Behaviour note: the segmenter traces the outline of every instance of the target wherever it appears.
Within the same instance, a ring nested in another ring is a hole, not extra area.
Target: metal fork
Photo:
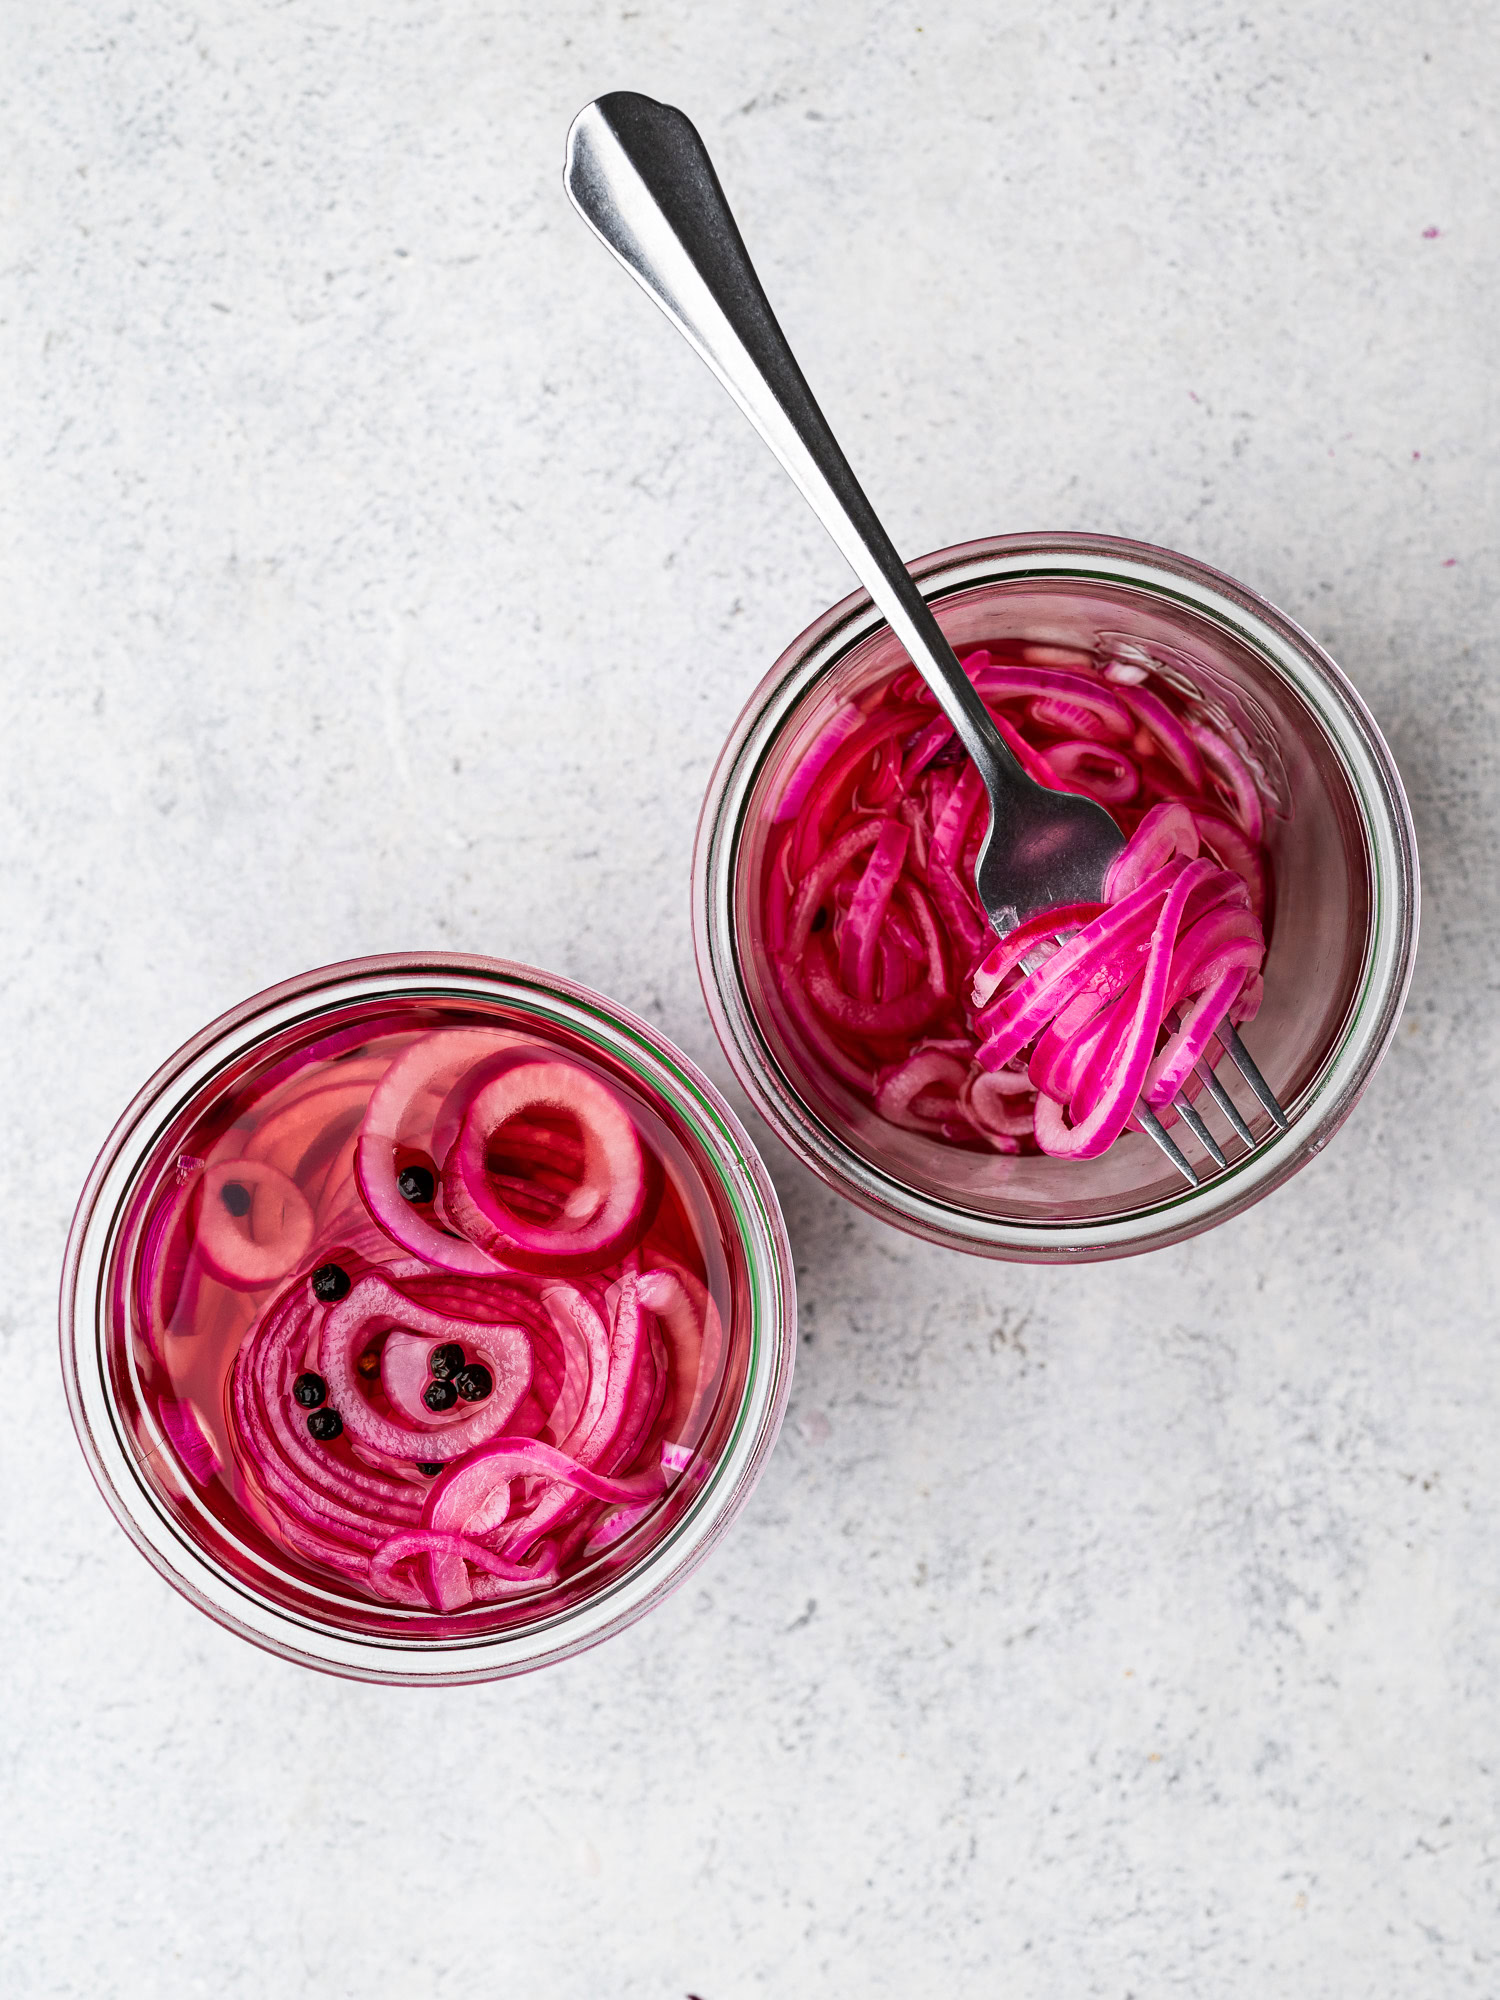
[[[1099,901],[1107,871],[1126,843],[1120,828],[1103,806],[1078,795],[1049,790],[1030,778],[1001,736],[854,476],[815,400],[766,299],[703,142],[683,112],[636,93],[618,91],[591,103],[577,116],[568,134],[565,187],[579,213],[706,362],[792,477],[937,698],[983,780],[991,816],[976,865],[977,896],[1001,937],[1034,912],[1070,902]],[[1288,1120],[1228,1023],[1218,1039],[1278,1128]],[[1134,1115],[1186,1180],[1197,1186],[1198,1173],[1143,1099]],[[1179,1095],[1172,1107],[1218,1168],[1228,1161],[1192,1104]],[[1244,1144],[1255,1145],[1250,1129],[1205,1062],[1202,1080]]]

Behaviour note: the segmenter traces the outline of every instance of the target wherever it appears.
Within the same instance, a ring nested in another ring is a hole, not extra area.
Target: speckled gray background
[[[743,2000],[743,1996],[1443,1996],[1500,1992],[1500,1385],[1496,1333],[1497,340],[1500,41],[1488,0],[863,4],[858,0],[551,0],[14,0],[0,23],[6,165],[3,442],[5,1002],[0,1793],[6,1995]],[[527,1683],[429,1695],[342,1685],[265,1658],[182,1603],[132,1552],[95,1495],[65,1418],[53,1334],[55,1276],[74,1195],[115,1112],[177,1042],[246,993],[322,960],[434,943],[550,964],[641,1008],[725,1081],[692,968],[685,872],[700,793],[729,722],[769,660],[849,579],[732,406],[566,209],[558,179],[566,123],[586,97],[618,86],[678,101],[700,122],[795,345],[901,546],[916,553],[992,530],[1076,526],[1159,540],[1242,576],[1323,638],[1366,694],[1407,774],[1427,872],[1423,954],[1398,1046],[1330,1153],[1248,1217],[1153,1260],[1060,1275],[975,1263],[906,1240],[846,1208],[766,1142],[798,1251],[805,1333],[784,1440],[737,1530],[685,1593],[623,1639]]]

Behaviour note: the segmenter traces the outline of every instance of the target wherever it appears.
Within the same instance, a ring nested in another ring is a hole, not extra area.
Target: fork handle
[[[937,697],[993,799],[1031,790],[1032,782],[996,728],[863,492],[808,386],[764,293],[701,137],[683,112],[636,93],[616,91],[585,106],[568,133],[565,187],[583,218],[701,356],[784,466]]]

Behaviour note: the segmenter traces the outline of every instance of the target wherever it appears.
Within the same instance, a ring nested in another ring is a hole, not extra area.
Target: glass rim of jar
[[[163,1063],[117,1120],[84,1185],[65,1252],[60,1299],[61,1360],[70,1413],[91,1474],[118,1523],[159,1574],[215,1621],[281,1657],[347,1678],[387,1684],[461,1684],[504,1678],[571,1656],[627,1627],[675,1589],[715,1546],[759,1478],[784,1417],[795,1354],[796,1300],[791,1248],[775,1189],[748,1133],[717,1089],[690,1058],[639,1016],[578,982],[516,962],[455,953],[381,954],[314,969],[255,994],[208,1024]],[[276,1035],[362,1002],[384,999],[497,1000],[579,1037],[633,1072],[647,1100],[660,1099],[688,1129],[703,1162],[714,1173],[738,1232],[749,1306],[746,1374],[738,1411],[724,1447],[682,1515],[629,1566],[580,1601],[534,1621],[476,1635],[423,1636],[421,1615],[393,1605],[390,1632],[368,1635],[320,1621],[264,1596],[200,1547],[152,1483],[127,1438],[109,1376],[103,1292],[120,1228],[140,1173],[169,1129],[221,1074]]]
[[[946,1246],[1011,1261],[1060,1263],[1112,1258],[1164,1247],[1228,1219],[1272,1191],[1324,1147],[1350,1113],[1395,1034],[1416,958],[1420,892],[1415,831],[1402,780],[1378,726],[1346,675],[1308,633],[1247,586],[1191,558],[1144,543],[1100,535],[1044,533],[985,537],[936,551],[907,565],[926,600],[933,605],[991,583],[1016,582],[1123,586],[1196,614],[1243,646],[1291,686],[1335,753],[1357,803],[1369,874],[1371,910],[1356,998],[1329,1058],[1286,1130],[1201,1183],[1130,1210],[1080,1223],[1020,1221],[989,1215],[912,1187],[855,1150],[810,1106],[775,1056],[757,1017],[741,967],[735,909],[739,852],[758,778],[805,699],[857,649],[887,627],[865,591],[858,589],[820,615],[783,652],[743,707],[714,768],[700,815],[693,859],[693,925],[700,984],[721,1047],[756,1109],[787,1147],[827,1185],[888,1222]]]

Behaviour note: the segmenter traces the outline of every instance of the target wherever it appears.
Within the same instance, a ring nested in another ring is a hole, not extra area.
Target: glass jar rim
[[[748,1133],[718,1090],[690,1058],[639,1016],[576,981],[513,962],[455,953],[383,954],[321,967],[256,993],[200,1030],[155,1072],[117,1121],[92,1168],[77,1207],[64,1260],[60,1302],[61,1359],[70,1412],[92,1476],[120,1526],[163,1577],[213,1619],[283,1658],[349,1678],[399,1684],[457,1684],[507,1677],[572,1655],[625,1628],[676,1588],[718,1541],[759,1477],[783,1419],[795,1354],[795,1284],[790,1246],[775,1189]],[[138,1175],[169,1126],[224,1071],[273,1037],[357,1003],[387,999],[500,1002],[579,1037],[633,1072],[646,1099],[661,1099],[692,1135],[700,1161],[715,1177],[738,1232],[749,1306],[745,1383],[729,1438],[682,1516],[630,1566],[577,1603],[529,1623],[472,1636],[424,1637],[417,1623],[407,1632],[362,1634],[304,1615],[263,1596],[201,1548],[177,1521],[140,1467],[118,1417],[105,1348],[104,1288],[119,1230]]]
[[[1398,769],[1368,708],[1336,663],[1301,627],[1243,584],[1187,556],[1124,539],[1072,533],[990,536],[936,551],[907,565],[925,598],[934,605],[983,585],[1003,582],[1103,584],[1129,587],[1198,615],[1248,649],[1295,690],[1337,756],[1359,809],[1372,895],[1370,923],[1355,1003],[1320,1076],[1292,1126],[1205,1181],[1133,1210],[1083,1223],[1018,1222],[984,1214],[911,1187],[854,1150],[807,1102],[779,1063],[757,1019],[740,960],[734,909],[738,856],[757,779],[807,696],[886,624],[865,591],[855,591],[815,619],[781,654],[739,715],[712,774],[698,824],[693,871],[693,922],[699,977],[716,1034],[744,1090],[779,1138],[828,1185],[886,1221],[953,1248],[1016,1261],[1079,1262],[1139,1253],[1184,1239],[1231,1217],[1272,1191],[1324,1147],[1350,1113],[1395,1033],[1415,960],[1420,896],[1415,831]]]

